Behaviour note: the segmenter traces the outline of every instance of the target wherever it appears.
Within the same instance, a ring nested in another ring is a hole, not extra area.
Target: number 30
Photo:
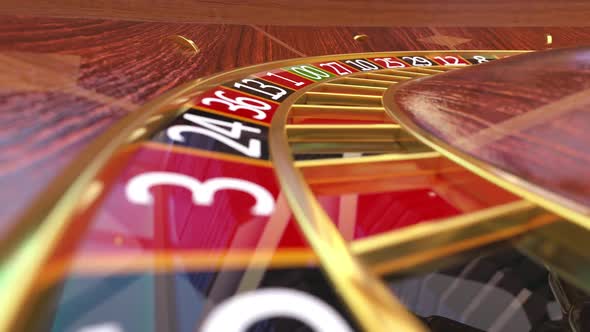
[[[264,188],[257,184],[244,180],[224,177],[212,178],[202,182],[192,177],[187,175],[169,172],[149,172],[134,176],[127,184],[125,189],[128,200],[133,203],[143,205],[149,205],[154,201],[149,191],[151,187],[159,185],[173,185],[183,187],[192,191],[193,204],[208,206],[213,204],[215,193],[220,190],[236,190],[245,192],[253,196],[257,200],[251,211],[252,215],[266,216],[270,215],[274,209],[274,200],[272,195]]]

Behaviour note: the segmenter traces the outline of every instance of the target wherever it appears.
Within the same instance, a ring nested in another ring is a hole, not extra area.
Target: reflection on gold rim
[[[155,142],[146,142],[141,144],[142,147],[148,147],[151,149],[165,151],[172,151],[185,154],[192,155],[200,157],[210,158],[232,162],[237,163],[247,164],[259,167],[272,167],[272,163],[269,161],[250,158],[231,155],[212,151],[202,150],[193,149],[182,146],[176,145],[168,145],[163,143]]]
[[[427,55],[450,53],[487,55],[498,54],[513,55],[529,51],[427,51],[366,53],[325,56],[277,61],[259,65],[237,69],[187,83],[146,104],[118,122],[93,142],[57,177],[37,197],[24,213],[13,223],[13,227],[0,236],[0,251],[4,260],[3,270],[0,276],[0,286],[11,289],[11,298],[3,297],[0,303],[3,309],[0,315],[0,331],[11,331],[18,330],[18,317],[27,310],[27,301],[31,300],[36,278],[55,247],[65,232],[72,217],[81,212],[77,203],[97,174],[107,163],[117,150],[127,144],[144,137],[156,128],[170,121],[186,110],[184,104],[204,90],[223,82],[237,79],[253,73],[287,66],[314,62],[357,58],[371,56],[377,57],[382,56]],[[325,82],[310,84],[309,89],[315,86]],[[360,287],[364,285],[347,285],[351,287]],[[130,140],[130,133],[137,133]]]
[[[365,156],[345,158],[344,159],[340,158],[317,160],[311,160],[295,161],[296,167],[300,168],[329,167],[347,165],[367,164],[389,162],[412,161],[421,160],[438,159],[441,155],[437,152],[421,152],[423,153],[405,154],[393,154],[370,156]]]
[[[508,239],[540,227],[557,222],[560,218],[545,211],[526,201],[517,201],[471,213],[448,218],[430,223],[424,223],[391,232],[385,233],[366,239],[354,241],[351,245],[353,249],[374,272],[380,274],[401,273],[425,263],[463,251]]]
[[[156,99],[142,106],[119,121],[96,139],[74,160],[64,170],[55,180],[48,184],[46,189],[38,195],[36,199],[14,223],[16,228],[0,234],[0,255],[5,255],[24,238],[28,236],[31,229],[43,223],[60,204],[72,206],[76,200],[66,195],[66,191],[79,193],[84,190],[75,184],[83,185],[89,183],[86,175],[94,175],[113,153],[115,149],[127,143],[129,133],[147,125],[158,127],[170,121],[185,111],[179,107],[203,91],[224,82],[243,77],[253,73],[293,65],[341,59],[350,59],[369,56],[376,57],[383,56],[428,55],[449,53],[473,54],[484,55],[503,54],[507,56],[515,55],[531,51],[525,50],[504,51],[476,50],[465,51],[455,50],[453,51],[427,51],[393,52],[355,53],[339,55],[332,55],[276,61],[232,70],[189,82],[161,95]],[[72,209],[66,209],[59,214],[66,217]],[[313,88],[321,82],[310,85],[309,89]],[[338,76],[334,81],[344,78]]]
[[[566,280],[580,288],[590,292],[590,244],[588,240],[588,232],[583,228],[574,223],[565,221],[548,225],[531,231],[514,241],[515,247],[539,263],[550,267],[552,271],[557,273]]]
[[[321,266],[342,300],[364,331],[404,331],[411,332],[425,331],[424,326],[397,301],[385,285],[353,256],[340,233],[314,196],[294,163],[287,138],[286,125],[290,104],[306,91],[301,89],[285,100],[274,115],[269,133],[269,145],[275,171],[283,192],[295,217],[297,224],[317,256]]]
[[[481,177],[507,190],[560,216],[565,221],[552,223],[531,230],[514,240],[513,244],[521,251],[538,262],[549,266],[570,282],[590,292],[588,280],[590,273],[590,258],[587,238],[589,234],[590,224],[590,217],[586,214],[588,210],[580,205],[565,199],[538,186],[477,159],[457,149],[425,131],[399,111],[394,99],[396,92],[400,85],[387,90],[383,97],[385,110],[405,129],[426,145]]]
[[[398,85],[387,90],[383,97],[383,101],[386,112],[391,116],[406,130],[426,145],[469,170],[497,185],[513,193],[539,205],[565,218],[574,222],[587,229],[590,229],[590,216],[584,213],[588,209],[561,197],[545,189],[487,163],[459,150],[436,137],[420,127],[401,112],[399,110],[394,100],[396,91],[403,85]]]
[[[44,272],[35,287],[35,292],[40,292],[49,287],[53,286],[67,274],[74,273],[78,275],[89,275],[128,274],[148,271],[156,273],[161,272],[169,272],[180,268],[184,271],[210,271],[217,270],[221,267],[227,268],[264,267],[289,268],[314,266],[317,262],[315,254],[309,249],[281,249],[277,251],[272,250],[264,251],[245,250],[239,251],[207,250],[138,252],[109,254],[91,253],[76,257],[74,263],[69,260],[54,261]]]
[[[299,143],[312,142],[316,143],[331,142],[384,142],[393,143],[399,141],[415,141],[416,139],[402,131],[400,126],[396,124],[389,124],[379,125],[375,124],[365,125],[286,125],[286,133],[289,143]]]

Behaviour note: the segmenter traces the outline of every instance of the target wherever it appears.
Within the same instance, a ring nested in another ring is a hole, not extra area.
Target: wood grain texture
[[[418,40],[433,35],[432,30],[424,27],[412,28],[341,27],[299,27],[277,26],[265,26],[263,30],[294,47],[308,56],[348,53],[407,50],[434,49],[448,49],[448,47],[437,45],[427,45]],[[352,38],[358,34],[365,34],[370,37],[364,42],[356,41]]]
[[[543,27],[521,28],[517,27],[505,28],[459,28],[455,27],[431,28],[426,27],[406,28],[364,27],[306,27],[266,26],[262,28],[269,34],[291,45],[308,56],[344,53],[387,51],[464,49],[483,50],[505,49],[520,50],[542,50],[551,47],[555,48],[585,45],[590,45],[590,28],[553,28]],[[360,42],[353,39],[356,34],[364,34],[368,36],[366,41]],[[550,47],[546,43],[546,34],[551,34],[553,38],[553,43]]]
[[[463,48],[543,48],[545,28],[492,29],[482,28],[457,28],[305,27],[163,23],[61,18],[2,16],[0,27],[0,160],[0,221],[0,231],[26,207],[29,201],[91,141],[117,120],[165,91],[193,79],[238,67],[294,57],[355,52]],[[554,39],[556,44],[565,41],[569,44],[590,42],[590,29],[550,29],[561,31]],[[202,52],[197,55],[181,50],[167,37],[178,34],[194,40]],[[369,39],[363,43],[355,42],[352,37],[359,33],[368,33]],[[440,40],[441,35],[449,38]]]
[[[590,48],[574,48],[532,53],[501,60],[488,64],[410,82],[396,90],[394,97],[399,112],[421,128],[447,144],[477,159],[501,169],[527,182],[586,208],[590,208],[590,149],[588,145],[590,141]]]
[[[590,45],[590,27],[571,28],[555,27],[548,27],[477,27],[471,28],[449,27],[445,27],[433,29],[436,34],[445,35],[467,39],[465,43],[455,45],[455,48],[462,49],[513,49],[536,50],[543,50],[549,48],[558,48],[571,47],[585,45]],[[546,34],[552,35],[553,42],[551,45],[547,45]]]
[[[420,1],[388,0],[345,0],[327,2],[312,0],[267,0],[245,1],[228,0],[208,1],[180,0],[164,0],[154,1],[140,0],[124,1],[120,0],[102,1],[81,0],[75,1],[60,0],[48,2],[29,0],[5,0],[0,3],[0,13],[20,15],[32,15],[62,17],[141,20],[176,22],[227,23],[237,24],[330,26],[530,26],[588,26],[590,14],[590,2],[578,0],[540,0],[536,1],[522,0],[485,0],[475,1],[453,0],[442,1],[424,0]]]
[[[0,156],[0,209],[0,231],[9,224],[36,194],[89,142],[114,122],[152,98],[187,81],[238,67],[299,56],[287,48],[270,46],[275,42],[250,26],[226,25],[148,23],[116,21],[2,17],[0,28]],[[178,48],[168,37],[177,33],[191,39],[200,47],[202,53],[195,55]]]

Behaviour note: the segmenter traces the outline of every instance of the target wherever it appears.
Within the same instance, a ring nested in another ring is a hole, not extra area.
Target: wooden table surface
[[[491,172],[521,188],[539,195],[549,202],[558,201],[585,215],[590,215],[590,145],[590,47],[580,47],[523,54],[488,64],[412,81],[396,88],[392,95],[397,113],[413,123],[417,129],[439,140],[451,149],[481,162],[483,167],[489,167]]]
[[[522,49],[537,50],[546,48],[546,33],[553,36],[552,47],[564,47],[590,43],[590,28],[525,27],[477,28],[451,27],[417,27],[407,28],[385,27],[299,27],[295,26],[144,22],[100,19],[9,16],[1,17],[0,32],[0,179],[0,221],[0,232],[11,224],[33,198],[93,139],[117,120],[163,92],[190,80],[237,67],[296,57],[357,52],[445,49]],[[192,39],[201,50],[200,54],[181,48],[168,37],[178,34]],[[369,38],[362,43],[353,39],[356,34],[366,34]],[[393,21],[389,25],[399,24]]]
[[[228,0],[206,1],[182,0],[132,0],[123,1],[119,0],[103,1],[81,0],[76,1],[58,0],[45,2],[32,0],[5,0],[0,3],[0,12],[5,14],[78,18],[119,19],[142,21],[187,22],[235,24],[325,26],[449,26],[453,27],[512,26],[587,26],[590,15],[590,2],[581,0],[480,0],[476,1],[454,0],[422,0],[418,1],[396,0],[336,0],[328,1],[306,0],[256,0],[244,1]]]

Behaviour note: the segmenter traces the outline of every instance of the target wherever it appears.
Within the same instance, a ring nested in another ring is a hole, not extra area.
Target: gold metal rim
[[[423,51],[362,53],[322,56],[278,61],[237,69],[187,83],[142,106],[118,122],[93,142],[62,172],[62,176],[58,177],[47,187],[17,220],[15,228],[4,234],[0,240],[0,248],[5,258],[0,282],[2,286],[10,285],[14,295],[10,299],[6,298],[3,303],[5,309],[0,316],[0,330],[10,330],[31,291],[34,279],[42,265],[46,261],[67,227],[71,216],[78,212],[79,207],[77,203],[91,185],[94,178],[116,151],[127,144],[145,137],[149,130],[144,129],[160,126],[184,112],[183,106],[188,99],[207,89],[226,81],[237,79],[260,71],[271,70],[292,65],[303,64],[328,60],[341,60],[365,57],[446,54],[467,54],[488,55],[497,54],[512,55],[530,51]],[[282,113],[277,111],[276,118],[284,117],[288,109],[286,100],[279,106]],[[328,81],[316,82],[305,89],[295,92],[295,96],[299,96],[314,87]],[[347,253],[354,269],[360,271],[362,276],[368,275],[356,265],[356,261]],[[273,144],[271,138],[271,145],[284,147],[280,140]],[[312,204],[306,212],[316,213]],[[24,243],[15,248],[9,244],[16,245],[20,240]],[[390,299],[378,299],[387,302],[395,307]],[[294,96],[287,100],[295,102]],[[376,283],[378,289],[382,287],[380,283]],[[406,314],[405,309],[401,308],[402,312]],[[412,323],[410,325],[420,329]]]
[[[183,112],[180,108],[185,102],[181,97],[194,97],[201,91],[227,81],[265,70],[270,70],[288,66],[314,62],[365,57],[420,55],[439,54],[473,54],[482,55],[503,54],[508,56],[532,51],[529,50],[471,50],[467,51],[456,50],[452,51],[415,51],[393,52],[358,53],[320,56],[295,59],[282,60],[240,68],[198,79],[184,84],[172,90],[145,104],[119,121],[93,141],[64,169],[56,179],[47,185],[46,189],[42,191],[16,220],[14,229],[0,235],[0,259],[10,252],[10,244],[17,243],[19,239],[27,237],[29,231],[37,225],[43,224],[54,209],[62,202],[61,198],[67,196],[67,192],[74,192],[79,195],[83,192],[83,185],[89,183],[89,175],[94,175],[106,162],[116,149],[127,143],[130,135],[147,124],[155,126],[168,122]],[[327,81],[311,83],[310,89]],[[157,121],[150,122],[150,118],[159,117]],[[69,198],[68,203],[74,200]],[[136,140],[142,137],[138,136]]]
[[[356,313],[355,317],[363,329],[367,331],[390,331],[394,330],[411,331],[425,331],[424,326],[404,308],[402,304],[395,300],[384,284],[356,259],[350,251],[348,245],[318,202],[315,198],[309,187],[296,167],[291,153],[284,153],[291,150],[287,139],[286,130],[287,116],[292,104],[307,90],[300,90],[285,100],[274,115],[269,132],[269,142],[272,159],[276,174],[296,221],[319,260],[320,264],[345,304],[351,311]]]
[[[547,190],[474,157],[457,149],[436,137],[420,127],[412,121],[399,110],[394,100],[397,90],[410,83],[403,83],[398,85],[390,87],[383,95],[383,101],[386,112],[400,124],[407,131],[423,143],[439,153],[485,179],[513,193],[571,221],[585,228],[590,230],[590,216],[587,215],[587,209],[574,202],[565,199]]]

